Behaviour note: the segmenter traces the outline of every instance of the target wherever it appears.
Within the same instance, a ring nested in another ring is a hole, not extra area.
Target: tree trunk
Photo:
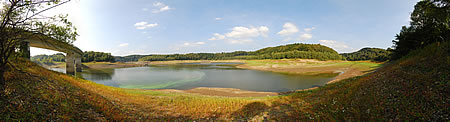
[[[0,89],[3,89],[4,86],[6,81],[4,78],[4,75],[5,71],[3,67],[0,69]]]

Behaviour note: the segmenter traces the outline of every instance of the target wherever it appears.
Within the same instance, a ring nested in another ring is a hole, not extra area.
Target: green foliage
[[[319,44],[303,44],[297,43],[299,44],[292,44],[273,47],[264,48],[253,52],[239,51],[232,52],[228,53],[193,53],[185,54],[163,55],[151,55],[140,58],[139,61],[156,61],[179,60],[216,60],[239,59],[292,59],[296,58],[307,59],[330,60],[342,60],[343,58],[337,52],[330,48]]]
[[[94,61],[99,62],[115,62],[114,57],[109,53],[99,52],[89,51],[85,51],[82,58],[82,62],[90,62]],[[41,54],[43,55],[38,55],[31,57],[31,61],[44,62],[44,63],[53,62],[63,62],[65,61],[65,57],[64,54],[60,53],[56,53],[58,54],[49,55]]]
[[[29,57],[23,53],[25,48],[20,49],[21,45],[27,40],[46,40],[50,38],[63,43],[72,44],[78,35],[73,24],[67,20],[67,15],[62,15],[50,17],[39,14],[68,2],[71,0],[60,2],[62,0],[10,0],[4,1],[0,9],[0,79],[0,85],[3,85],[4,81],[3,78],[4,72],[10,69],[9,67],[13,67],[11,63],[21,56]]]
[[[411,51],[420,48],[422,48],[427,45],[436,42],[442,42],[450,40],[450,0],[424,0],[417,3],[414,10],[411,15],[411,21],[409,27],[403,26],[399,34],[396,35],[396,40],[393,40],[395,50],[393,50],[392,59],[398,59],[407,54]]]
[[[327,60],[340,60],[344,59],[340,55],[336,53],[322,52],[316,52],[302,51],[292,50],[294,51],[280,52],[274,52],[270,54],[266,54],[260,55],[261,56],[257,59],[310,59]]]
[[[374,61],[381,61],[379,62],[385,61],[389,59],[389,56],[391,52],[387,50],[378,48],[364,48],[360,50],[355,52],[349,53],[345,53],[341,54],[346,60],[353,61],[369,60]]]
[[[31,61],[44,62],[44,63],[55,62],[64,62],[65,60],[65,55],[61,53],[56,53],[58,54],[49,55],[45,55],[45,54],[33,56],[31,57]]]
[[[315,52],[335,53],[337,53],[336,51],[331,48],[318,44],[309,44],[295,43],[297,44],[292,44],[284,45],[273,47],[269,47],[265,48],[255,51],[256,54],[268,54],[280,52],[298,51]]]
[[[85,51],[82,58],[82,62],[90,62],[94,61],[99,62],[115,62],[114,58],[111,54],[111,53],[98,52],[90,51]]]
[[[120,56],[115,56],[114,59],[115,57],[115,61],[120,62],[132,62],[137,61],[141,58],[146,56],[150,56],[148,55],[130,55],[128,56],[122,56],[124,57]]]

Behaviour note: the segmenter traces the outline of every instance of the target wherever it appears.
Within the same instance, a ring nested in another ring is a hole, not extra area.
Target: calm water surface
[[[314,76],[300,75],[296,75],[270,72],[253,70],[239,69],[232,65],[236,63],[209,63],[205,64],[199,63],[186,63],[188,64],[168,65],[153,65],[146,67],[118,68],[97,70],[91,69],[84,69],[82,73],[78,73],[76,76],[105,85],[123,88],[154,89],[181,89],[181,90],[199,87],[209,87],[232,88],[254,91],[281,92],[309,88],[316,86],[321,86],[333,79],[338,74],[318,75]]]

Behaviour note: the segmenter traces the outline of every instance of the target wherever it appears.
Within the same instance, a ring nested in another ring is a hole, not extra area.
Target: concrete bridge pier
[[[77,72],[82,72],[82,64],[81,60],[82,56],[80,55],[76,55],[75,60],[76,73]]]
[[[22,41],[19,46],[19,50],[22,57],[28,59],[30,59],[31,58],[30,53],[30,49],[29,42],[25,41]]]
[[[71,53],[67,53],[65,58],[66,64],[66,74],[75,75],[75,55]]]
[[[65,61],[66,59],[66,74],[75,75],[76,72],[82,72],[82,68],[81,55],[78,54],[68,53],[66,55]]]

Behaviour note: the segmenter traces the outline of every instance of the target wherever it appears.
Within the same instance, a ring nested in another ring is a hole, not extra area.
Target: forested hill
[[[194,53],[184,54],[162,55],[151,55],[140,58],[139,61],[155,61],[178,60],[215,60],[238,59],[292,59],[296,58],[303,59],[307,59],[330,60],[341,60],[344,58],[334,50],[328,47],[318,44],[310,44],[294,43],[296,44],[280,45],[282,46],[270,47],[264,48],[256,51],[252,51],[246,52],[247,51],[242,51],[215,53]],[[119,56],[115,59],[120,58]]]
[[[113,55],[112,57],[111,53],[98,52],[90,51],[86,51],[83,53],[82,62],[90,62],[94,61],[99,62],[113,62],[115,61]],[[65,60],[65,55],[61,53],[56,53],[58,54],[49,55],[45,55],[45,54],[33,56],[31,57],[31,61],[48,63],[53,62],[64,62]]]
[[[115,61],[120,62],[133,62],[137,61],[141,58],[147,56],[151,56],[149,55],[129,55],[127,56],[115,56],[114,55]]]
[[[57,54],[50,55],[46,55],[44,54],[33,56],[29,59],[31,59],[31,61],[40,62],[64,62],[65,60],[65,55],[61,53],[55,53]]]
[[[296,44],[291,44],[278,46],[274,47],[269,47],[265,48],[255,51],[256,54],[267,54],[283,52],[296,51],[301,51],[314,52],[318,52],[333,53],[337,54],[337,52],[331,48],[318,44],[310,44],[294,43]]]
[[[343,53],[341,54],[346,60],[353,61],[367,60],[378,61],[385,61],[389,59],[389,56],[391,52],[387,50],[379,48],[363,48],[358,51],[350,53]]]

